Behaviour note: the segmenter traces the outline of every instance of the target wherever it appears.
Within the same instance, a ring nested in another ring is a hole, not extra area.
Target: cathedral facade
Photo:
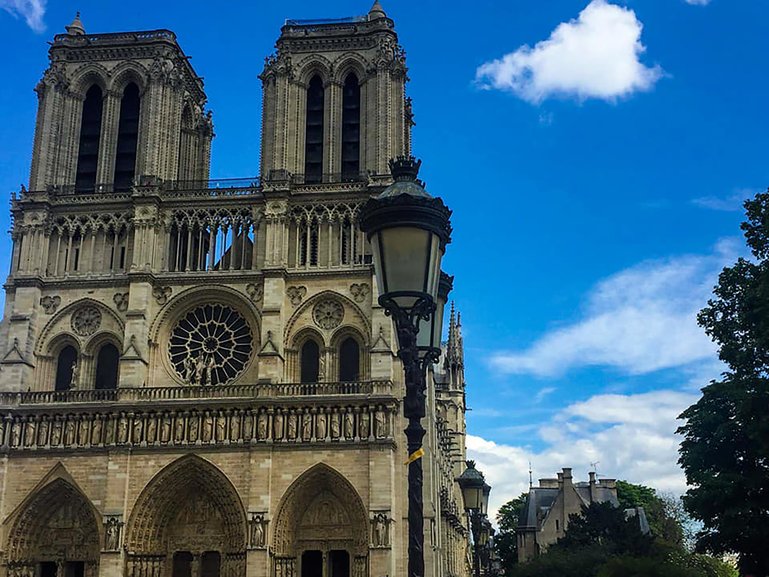
[[[263,105],[260,177],[222,181],[208,180],[213,124],[202,82],[170,30],[87,34],[79,17],[50,43],[50,65],[36,88],[39,103],[29,184],[12,197],[13,251],[0,336],[0,577],[382,577],[407,573],[407,474],[402,401],[405,391],[392,322],[378,305],[369,245],[357,226],[360,205],[392,183],[387,161],[410,153],[411,109],[405,91],[408,69],[392,22],[377,3],[365,16],[325,21],[287,21],[262,72]],[[427,576],[463,576],[469,573],[467,525],[456,480],[464,464],[465,404],[461,329],[452,309],[448,342],[441,362],[429,371],[424,466],[425,559]]]

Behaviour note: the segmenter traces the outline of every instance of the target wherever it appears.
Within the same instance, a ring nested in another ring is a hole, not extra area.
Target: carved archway
[[[356,577],[367,575],[369,522],[365,506],[356,490],[346,478],[334,469],[322,463],[308,470],[292,483],[282,498],[274,525],[272,551],[274,555],[273,575],[291,573],[298,574],[303,552],[318,551],[325,557],[331,551],[348,551],[350,560],[350,574]]]
[[[151,480],[138,499],[131,514],[125,541],[128,558],[128,576],[155,577],[172,574],[171,566],[175,552],[189,552],[197,561],[207,552],[219,552],[221,559],[220,574],[230,577],[245,576],[246,518],[242,503],[236,489],[225,475],[214,464],[194,455],[188,455],[177,460],[166,467]]]
[[[8,575],[62,575],[66,573],[94,577],[98,571],[101,537],[97,515],[93,506],[78,488],[63,478],[57,478],[41,488],[27,500],[12,521],[7,544]]]

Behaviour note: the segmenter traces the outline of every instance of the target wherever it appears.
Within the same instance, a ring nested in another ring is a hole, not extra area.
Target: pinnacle
[[[85,30],[83,24],[80,18],[80,12],[77,10],[76,15],[71,24],[65,27],[67,34],[74,35],[85,35]]]
[[[368,14],[368,18],[370,21],[382,18],[386,18],[386,14],[383,9],[379,1],[380,0],[375,0]]]

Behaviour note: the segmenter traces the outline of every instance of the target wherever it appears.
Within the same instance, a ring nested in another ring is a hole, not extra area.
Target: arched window
[[[192,144],[194,137],[193,119],[191,110],[189,106],[185,106],[182,112],[179,145],[179,159],[178,180],[184,181],[187,180],[194,180],[193,159],[193,148]]]
[[[114,182],[115,190],[125,191],[131,188],[135,174],[140,108],[139,87],[134,83],[129,83],[124,89],[121,101],[119,122],[118,127],[117,147],[115,163]]]
[[[347,337],[341,342],[339,350],[339,378],[340,382],[347,382],[358,381],[360,377],[360,348],[357,340],[351,337]]]
[[[72,388],[73,380],[76,381],[79,374],[78,359],[78,354],[76,349],[70,345],[66,345],[59,353],[57,363],[55,386],[55,391],[65,391]],[[73,379],[73,373],[75,373],[75,379]]]
[[[316,74],[310,81],[307,91],[306,114],[305,149],[305,183],[318,183],[322,181],[323,161],[324,115],[324,89],[322,79]]]
[[[300,352],[300,364],[301,368],[300,383],[317,383],[319,378],[320,349],[316,341],[309,339],[303,345]]]
[[[102,117],[103,97],[101,88],[97,85],[93,85],[87,92],[83,105],[77,163],[75,184],[77,191],[94,191],[96,184],[99,147]]]
[[[351,72],[346,77],[343,88],[342,125],[342,146],[341,150],[342,158],[341,172],[343,180],[357,180],[360,170],[360,87],[358,79],[355,73]]]
[[[96,389],[115,389],[117,386],[119,366],[119,358],[120,354],[117,348],[112,343],[107,343],[101,347],[97,356],[95,386]]]

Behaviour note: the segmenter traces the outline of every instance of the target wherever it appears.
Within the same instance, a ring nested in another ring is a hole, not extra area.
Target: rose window
[[[227,306],[219,304],[207,304],[195,308],[180,320],[172,331],[169,347],[169,359],[177,374],[189,385],[210,385],[225,384],[232,381],[246,368],[252,354],[252,336],[250,327],[244,318],[235,310]]]
[[[340,325],[344,316],[344,308],[338,301],[331,299],[327,299],[321,301],[315,305],[312,313],[314,321],[320,328],[327,329],[332,329]]]

